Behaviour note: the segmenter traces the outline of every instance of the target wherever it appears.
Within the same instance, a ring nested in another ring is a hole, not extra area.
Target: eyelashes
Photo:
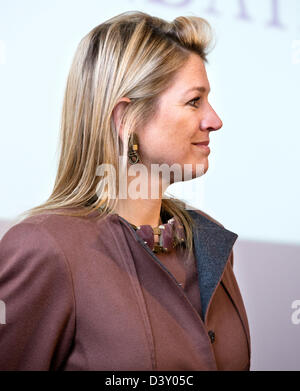
[[[194,107],[198,107],[196,105],[191,103],[192,102],[197,102],[202,98],[199,97],[197,97],[193,99],[188,103],[192,106]]]

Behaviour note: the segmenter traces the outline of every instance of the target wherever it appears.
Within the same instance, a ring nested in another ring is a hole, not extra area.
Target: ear
[[[112,113],[115,126],[120,138],[123,140],[123,128],[122,119],[124,112],[124,111],[127,106],[131,101],[130,99],[126,97],[122,97],[121,100],[120,98],[114,108]]]

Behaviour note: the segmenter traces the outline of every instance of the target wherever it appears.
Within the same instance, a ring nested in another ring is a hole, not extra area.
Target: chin
[[[208,170],[209,166],[208,159],[206,159],[206,160],[202,162],[198,162],[194,165],[193,166],[193,178],[197,178],[203,176]]]
[[[165,162],[165,164],[169,165],[169,167],[173,165],[174,163],[176,164],[180,164],[181,169],[180,170],[180,179],[176,176],[172,170],[170,174],[169,184],[172,184],[178,181],[180,182],[183,181],[188,181],[194,179],[203,175],[207,172],[209,166],[208,163],[208,159],[204,159],[201,161],[196,161],[190,162],[185,160],[185,162],[184,163],[172,162]],[[158,163],[161,164],[163,163]]]
[[[192,172],[187,172],[187,174],[183,179],[184,182],[203,176],[207,171],[209,167],[208,162],[209,161],[203,161],[205,162],[189,163],[184,163],[186,164],[192,164]],[[182,172],[184,176],[184,164],[182,166]]]

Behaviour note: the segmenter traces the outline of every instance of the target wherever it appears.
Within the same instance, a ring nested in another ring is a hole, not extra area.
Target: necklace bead
[[[184,228],[178,219],[173,217],[164,224],[160,224],[160,225],[156,227],[152,227],[151,225],[144,225],[136,226],[133,224],[131,224],[133,228],[137,231],[137,233],[144,241],[154,253],[163,253],[171,251],[171,249],[179,245],[184,244],[186,239],[185,237]]]

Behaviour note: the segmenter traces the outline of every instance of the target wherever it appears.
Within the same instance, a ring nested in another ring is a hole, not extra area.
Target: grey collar
[[[237,234],[210,220],[198,212],[191,210],[187,210],[195,222],[195,226],[193,230],[193,239],[196,263],[197,263],[198,277],[200,292],[202,312],[202,319],[204,320],[210,299],[222,275],[233,246],[238,236]]]

